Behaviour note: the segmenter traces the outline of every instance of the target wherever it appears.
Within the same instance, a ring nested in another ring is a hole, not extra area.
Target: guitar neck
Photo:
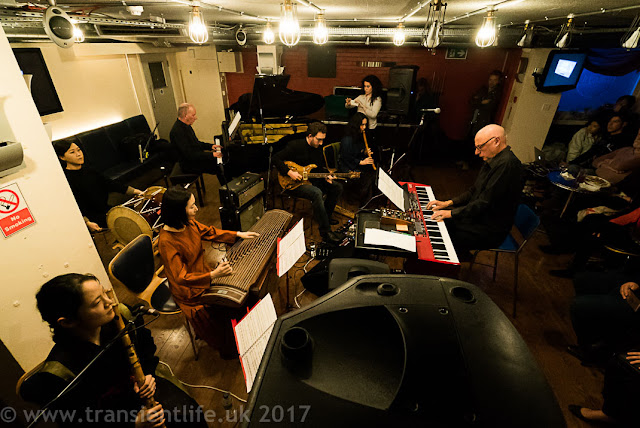
[[[347,177],[351,174],[349,173],[308,173],[307,176],[309,178],[324,178],[329,176],[340,177]]]

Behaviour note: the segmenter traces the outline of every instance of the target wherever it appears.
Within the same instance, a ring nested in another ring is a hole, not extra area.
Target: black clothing
[[[116,343],[92,365],[73,388],[52,405],[51,410],[61,410],[76,411],[74,419],[59,426],[133,426],[138,412],[143,405],[143,401],[133,389],[134,383],[131,377],[131,371],[126,352],[120,343]],[[182,390],[169,381],[154,375],[159,359],[154,356],[156,348],[149,330],[142,328],[130,334],[145,374],[153,374],[156,380],[156,390],[154,398],[163,405],[164,411],[187,411],[181,414],[183,421],[194,418],[184,426],[197,426],[198,404]],[[110,324],[101,329],[101,346],[72,336],[56,337],[56,343],[46,360],[59,362],[76,376],[103,348],[117,334]],[[45,405],[65,388],[69,381],[48,372],[41,372],[32,376],[21,390],[22,395],[29,401]],[[87,423],[90,416],[93,423]],[[204,417],[200,412],[200,421]],[[168,426],[176,426],[167,422]],[[203,422],[199,426],[207,426]]]
[[[319,230],[322,237],[326,238],[330,229],[329,219],[333,213],[338,200],[343,190],[342,185],[336,182],[329,183],[323,178],[309,180],[312,185],[302,185],[295,189],[286,191],[288,194],[295,197],[300,197],[311,201],[315,219],[319,225]],[[315,149],[309,145],[305,138],[290,141],[284,149],[274,155],[272,161],[278,171],[281,175],[286,176],[289,170],[284,161],[291,161],[303,167],[313,164],[317,166],[312,172],[327,172],[321,146]],[[326,197],[323,201],[323,193]]]
[[[110,207],[108,204],[108,198],[109,192],[113,192],[126,193],[128,186],[106,177],[99,172],[89,167],[84,166],[78,170],[63,169],[77,203],[83,216],[102,227],[106,227],[106,214]]]
[[[506,237],[511,229],[519,202],[524,182],[524,171],[521,163],[511,150],[510,147],[506,147],[493,158],[484,163],[474,184],[471,188],[457,197],[452,199],[454,207],[451,211],[452,217],[446,220],[451,238],[457,251],[492,248],[499,246]]]
[[[602,394],[604,399],[602,411],[608,416],[623,424],[624,427],[636,427],[640,425],[640,415],[637,409],[637,404],[640,400],[640,371],[637,365],[633,366],[626,358],[626,353],[611,358],[607,364],[604,380],[604,386]]]
[[[473,112],[471,123],[470,135],[473,137],[482,128],[494,122],[494,118],[500,102],[502,92],[500,84],[491,89],[487,86],[484,86],[473,95],[471,101],[471,105]],[[483,104],[483,100],[488,102]]]
[[[339,162],[339,171],[344,173],[354,171],[358,171],[361,173],[360,178],[351,180],[347,183],[349,194],[353,194],[359,204],[366,202],[371,197],[376,176],[376,172],[371,165],[360,165],[359,163],[367,157],[364,141],[362,137],[354,138],[350,135],[346,135],[341,139]],[[369,145],[369,147],[374,153],[374,163],[379,166],[378,156],[376,156],[379,152],[376,147]]]
[[[633,139],[627,133],[622,133],[614,135],[608,135],[596,143],[586,152],[576,158],[569,163],[581,166],[583,168],[593,168],[592,165],[593,160],[598,157],[612,152],[618,149],[629,146],[633,143]]]
[[[171,143],[178,153],[180,165],[183,172],[199,174],[206,173],[217,175],[221,185],[226,184],[226,179],[223,177],[217,164],[217,159],[213,156],[212,145],[199,141],[192,127],[177,119],[170,132],[170,139]]]

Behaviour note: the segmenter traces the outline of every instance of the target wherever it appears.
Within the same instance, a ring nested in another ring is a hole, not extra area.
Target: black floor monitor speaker
[[[257,427],[267,420],[281,427],[418,427],[553,428],[566,426],[562,412],[551,389],[524,341],[509,320],[484,292],[474,285],[453,279],[413,275],[369,275],[354,278],[342,286],[299,310],[284,315],[276,321],[248,398],[243,427]]]
[[[412,104],[415,99],[415,88],[417,72],[419,68],[418,66],[396,66],[389,69],[389,80],[387,94],[386,109],[389,114],[408,115]]]

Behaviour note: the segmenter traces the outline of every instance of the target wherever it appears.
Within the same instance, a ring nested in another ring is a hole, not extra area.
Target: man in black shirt
[[[427,209],[435,209],[432,218],[437,221],[446,220],[447,228],[458,253],[471,250],[495,248],[503,242],[512,227],[523,186],[523,171],[522,164],[507,145],[504,128],[493,124],[483,128],[475,135],[475,153],[485,161],[473,186],[457,197],[447,201],[432,201],[427,204]],[[446,209],[451,206],[455,208]]]
[[[216,158],[222,158],[221,145],[204,143],[198,139],[192,127],[193,123],[197,120],[197,116],[195,107],[188,103],[182,103],[178,109],[178,117],[170,132],[170,141],[174,148],[178,151],[181,169],[187,173],[208,173],[217,175],[221,185],[226,184],[226,180],[222,176],[217,164]]]
[[[321,146],[326,136],[327,128],[323,123],[314,122],[309,125],[305,139],[291,140],[287,146],[273,157],[273,162],[279,173],[283,176],[288,176],[292,179],[297,181],[302,179],[301,174],[288,168],[284,161],[291,161],[303,167],[312,164],[318,165],[312,172],[326,172],[325,163]],[[318,223],[321,236],[326,242],[335,243],[340,241],[341,237],[330,229],[331,217],[343,189],[341,184],[333,182],[333,177],[329,176],[324,179],[310,179],[310,185],[302,185],[292,190],[287,191],[291,196],[300,197],[311,201],[315,219]],[[323,201],[323,194],[327,195]]]
[[[622,113],[614,113],[609,120],[607,124],[607,134],[601,140],[596,143],[586,152],[571,161],[571,164],[577,165],[583,168],[592,168],[592,163],[595,158],[612,152],[623,147],[631,146],[633,139],[625,131],[628,124],[628,119],[626,115]]]

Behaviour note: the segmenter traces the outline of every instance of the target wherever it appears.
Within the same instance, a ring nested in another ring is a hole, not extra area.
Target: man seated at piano
[[[196,108],[192,104],[184,103],[178,107],[178,117],[170,132],[170,140],[173,147],[178,152],[180,165],[184,173],[200,174],[205,173],[217,175],[221,185],[227,184],[222,174],[218,167],[216,158],[222,158],[222,148],[220,145],[201,142],[197,137],[192,127],[193,123],[197,120]]]
[[[227,261],[220,262],[214,270],[206,264],[202,247],[202,241],[210,241],[232,244],[237,238],[250,239],[260,235],[255,232],[237,232],[218,229],[213,226],[207,226],[195,220],[198,209],[194,197],[191,193],[179,186],[174,186],[165,192],[162,200],[161,217],[164,225],[158,236],[158,248],[170,286],[171,293],[194,329],[197,336],[219,351],[223,359],[234,358],[237,354],[230,318],[240,319],[247,310],[207,306],[200,303],[199,298],[210,288],[212,279],[231,274],[233,269]]]
[[[305,138],[290,141],[284,149],[274,155],[273,162],[280,175],[295,181],[303,181],[303,176],[298,171],[290,169],[284,162],[289,160],[302,167],[314,164],[318,167],[312,171],[318,173],[326,172],[324,156],[321,147],[326,137],[327,126],[320,122],[313,122],[308,127]],[[336,244],[342,240],[341,236],[331,231],[330,225],[339,223],[334,220],[330,220],[338,200],[342,194],[343,188],[341,184],[333,181],[336,177],[329,175],[322,179],[310,179],[307,185],[302,185],[287,191],[289,195],[311,200],[315,220],[319,225],[320,234],[325,242]],[[323,200],[323,195],[327,196]]]
[[[349,192],[357,201],[359,206],[363,205],[371,197],[376,176],[375,165],[372,147],[373,141],[369,142],[366,134],[368,127],[368,119],[364,113],[356,112],[349,121],[345,135],[341,140],[339,162],[339,171],[345,173],[351,171],[361,171],[360,178],[349,182],[348,185]]]
[[[507,144],[504,128],[498,125],[490,124],[479,130],[474,138],[475,153],[485,161],[474,184],[464,193],[450,200],[444,201],[435,200],[428,203],[426,208],[435,210],[431,218],[437,221],[445,221],[452,241],[459,255],[468,256],[468,251],[498,247],[505,239],[512,227],[524,182],[523,168],[521,162],[513,153]]]

